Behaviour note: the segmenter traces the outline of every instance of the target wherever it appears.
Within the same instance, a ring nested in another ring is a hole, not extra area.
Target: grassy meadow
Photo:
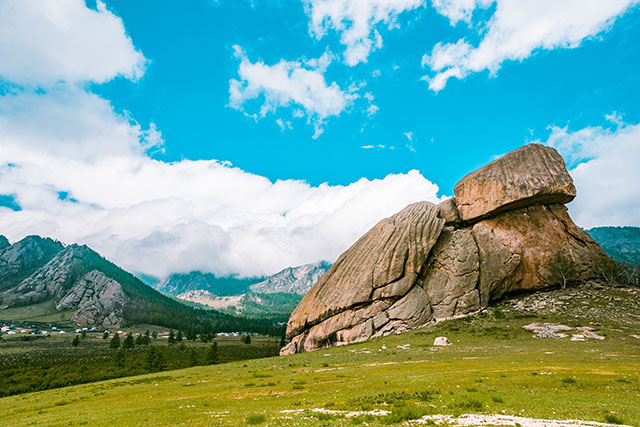
[[[395,425],[429,414],[465,414],[472,413],[505,414],[548,419],[575,419],[639,426],[640,420],[640,339],[631,336],[640,334],[640,293],[636,290],[605,289],[582,292],[567,290],[521,297],[503,302],[479,315],[445,322],[416,331],[352,345],[285,357],[272,357],[178,370],[13,396],[1,399],[0,424],[16,426],[37,425],[202,425],[296,425]],[[522,327],[533,322],[560,322],[569,326],[591,326],[605,340],[572,341],[568,338],[536,338]],[[433,347],[434,337],[445,335],[453,344],[447,347]],[[370,415],[376,410],[388,411],[386,416]],[[354,416],[341,411],[359,411]]]

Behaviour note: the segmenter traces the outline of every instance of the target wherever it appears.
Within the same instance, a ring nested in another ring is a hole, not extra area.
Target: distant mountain
[[[198,271],[194,271],[186,274],[179,273],[173,274],[166,279],[152,286],[160,292],[168,295],[177,296],[189,291],[204,290],[209,292],[217,296],[227,296],[240,295],[249,291],[251,285],[263,281],[264,277],[252,278],[238,278],[233,276],[219,277],[209,273],[205,273]]]
[[[332,265],[324,260],[316,263],[308,264],[296,267],[288,267],[272,276],[259,283],[250,286],[251,292],[256,293],[295,293],[303,296]]]
[[[243,315],[248,317],[281,319],[286,320],[305,294],[330,267],[330,263],[322,262],[287,268],[257,283],[250,285],[248,292],[238,295],[220,295],[205,289],[191,289],[177,295],[177,298],[187,301],[198,303],[224,312]]]
[[[0,292],[9,288],[17,284],[29,276],[52,259],[64,246],[60,243],[48,238],[42,238],[38,236],[28,236],[12,245],[11,246],[5,237],[1,235],[0,264]]]
[[[586,231],[603,249],[610,257],[618,261],[624,261],[636,266],[640,261],[640,227],[626,226],[622,227],[596,227]]]
[[[24,307],[44,306],[52,314],[58,312],[72,312],[74,322],[82,326],[94,326],[108,328],[137,324],[150,324],[184,330],[188,329],[206,331],[220,330],[237,331],[273,332],[272,323],[235,317],[212,310],[198,309],[188,306],[173,298],[163,295],[145,284],[137,278],[108,261],[87,246],[73,245],[65,246],[59,242],[37,236],[30,236],[18,242],[0,249],[0,319],[13,320],[7,316],[13,315]]]
[[[142,273],[133,273],[135,277],[139,279],[145,284],[154,288],[155,288],[155,286],[161,282],[161,279],[152,275],[150,275]]]

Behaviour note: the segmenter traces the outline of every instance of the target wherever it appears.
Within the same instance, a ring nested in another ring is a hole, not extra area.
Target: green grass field
[[[47,301],[40,303],[27,306],[16,307],[0,310],[0,320],[10,320],[15,322],[26,321],[46,323],[50,322],[69,327],[75,326],[71,320],[75,310],[61,311],[56,310],[54,301]]]
[[[396,424],[428,414],[501,413],[535,418],[570,419],[640,425],[640,340],[630,335],[640,334],[640,293],[613,289],[580,293],[570,290],[506,301],[478,316],[450,321],[409,333],[382,338],[358,344],[297,355],[253,360],[146,375],[21,395],[0,399],[4,411],[0,415],[0,425],[204,425],[365,425]],[[591,326],[607,338],[601,340],[539,339],[521,327],[527,324],[546,321],[559,322],[569,326]],[[377,409],[391,411],[387,416],[364,415],[346,418],[343,414],[313,412],[320,408],[335,411],[369,411]],[[434,337],[445,335],[454,344],[447,347],[432,347]]]

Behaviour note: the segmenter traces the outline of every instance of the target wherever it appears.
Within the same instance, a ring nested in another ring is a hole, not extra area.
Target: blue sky
[[[439,41],[454,41],[470,33],[463,23],[451,28],[448,19],[429,7],[399,15],[396,29],[383,31],[384,47],[369,56],[367,63],[351,67],[338,60],[331,64],[324,77],[342,87],[352,84],[367,84],[361,91],[371,93],[379,110],[372,118],[365,112],[366,102],[361,98],[347,111],[328,119],[321,137],[313,139],[314,129],[302,119],[294,122],[293,129],[282,131],[275,119],[289,117],[291,108],[283,108],[256,121],[229,107],[229,80],[237,77],[238,60],[233,56],[233,45],[243,46],[251,60],[274,64],[282,59],[317,58],[328,50],[339,54],[342,48],[335,33],[318,40],[310,36],[303,3],[278,1],[196,1],[177,8],[175,2],[109,1],[108,6],[121,17],[135,45],[151,62],[142,81],[135,83],[120,78],[93,90],[111,100],[118,109],[130,111],[139,122],[155,122],[165,140],[164,160],[223,158],[243,169],[274,179],[303,179],[313,183],[347,184],[363,177],[376,178],[417,168],[449,195],[456,180],[494,156],[509,151],[531,140],[548,137],[550,124],[576,129],[605,123],[605,115],[617,111],[629,121],[640,122],[640,9],[632,10],[617,21],[610,31],[605,31],[576,48],[539,51],[523,61],[506,61],[493,78],[488,71],[476,73],[461,81],[451,81],[445,89],[435,94],[421,78],[428,72],[420,65],[422,57]],[[369,145],[394,146],[395,150],[360,148]],[[414,133],[413,152],[408,147],[407,132]],[[256,102],[245,105],[246,112],[254,113]]]
[[[269,274],[289,265],[334,258],[374,223],[416,200],[441,201],[461,177],[500,155],[531,141],[552,145],[564,154],[580,194],[569,210],[579,225],[640,225],[640,199],[635,168],[640,156],[640,12],[637,0],[586,1],[418,0],[200,0],[184,3],[166,1],[0,0],[0,79],[0,232],[14,240],[33,233],[50,235],[65,241],[87,243],[131,270],[162,276],[172,272],[200,269],[220,274]]]

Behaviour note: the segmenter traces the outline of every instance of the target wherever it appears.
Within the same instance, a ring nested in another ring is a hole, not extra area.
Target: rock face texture
[[[126,301],[126,297],[120,283],[106,276],[97,270],[93,270],[79,279],[70,291],[56,306],[56,310],[64,310],[77,309],[72,319],[80,326],[95,326],[105,328],[119,328],[125,324],[122,312]]]
[[[517,149],[462,178],[454,188],[455,202],[462,221],[469,221],[514,208],[542,204],[563,204],[575,199],[576,190],[562,158],[555,149],[537,144],[530,144]]]
[[[50,301],[55,303],[55,309],[63,311],[74,310],[73,320],[80,326],[94,326],[106,328],[119,327],[126,325],[123,314],[124,306],[128,300],[121,284],[92,267],[92,260],[100,257],[87,246],[73,245],[65,247],[60,243],[37,236],[29,236],[22,240],[0,250],[0,278],[5,278],[0,283],[9,284],[4,289],[0,287],[0,309],[30,305]]]
[[[582,280],[594,277],[590,266],[605,253],[586,233],[572,222],[563,204],[575,198],[575,187],[560,155],[552,148],[531,144],[518,149],[466,176],[455,187],[455,197],[436,205],[426,202],[415,203],[377,224],[340,257],[304,297],[289,319],[286,333],[291,342],[281,350],[281,354],[290,354],[350,343],[417,328],[432,322],[468,315],[484,308],[493,300],[515,291],[539,289],[546,286],[544,277],[547,260],[560,249],[578,265]]]

